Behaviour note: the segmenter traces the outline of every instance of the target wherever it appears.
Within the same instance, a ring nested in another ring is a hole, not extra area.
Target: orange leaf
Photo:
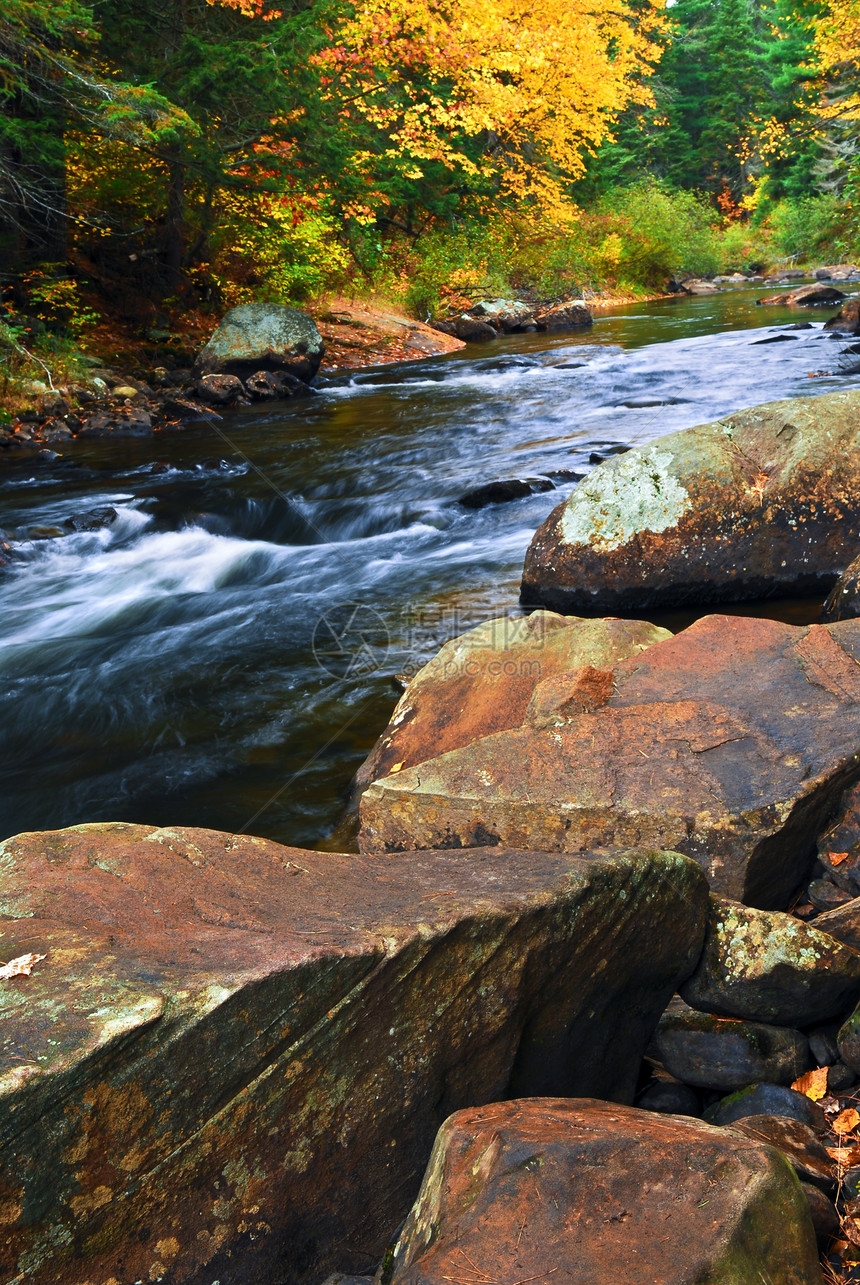
[[[860,1164],[860,1146],[842,1146],[824,1148],[828,1154],[835,1161],[844,1169],[850,1168]]]
[[[828,1067],[822,1067],[808,1071],[793,1082],[791,1088],[805,1095],[815,1102],[820,1100],[827,1094],[827,1085]]]
[[[860,1114],[855,1108],[845,1108],[832,1122],[831,1128],[839,1135],[847,1134],[853,1131],[860,1122]]]
[[[849,853],[847,852],[831,852],[829,853],[825,853],[825,855],[830,864],[834,866],[838,866],[848,859]]]

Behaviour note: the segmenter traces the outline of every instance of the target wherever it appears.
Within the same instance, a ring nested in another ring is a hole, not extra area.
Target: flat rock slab
[[[555,1275],[567,1285],[759,1285],[822,1285],[808,1203],[787,1160],[771,1146],[685,1118],[658,1115],[596,1101],[527,1100],[456,1113],[441,1128],[423,1186],[394,1252],[391,1285],[518,1284]]]
[[[451,640],[412,678],[387,727],[356,776],[356,789],[363,789],[373,780],[412,766],[497,731],[522,725],[538,683],[554,675],[581,670],[580,687],[584,697],[593,674],[605,684],[605,670],[617,660],[638,654],[655,643],[671,638],[669,631],[641,621],[591,620],[538,610],[523,618],[499,618],[486,622]]]
[[[754,906],[781,909],[808,874],[816,839],[845,787],[860,774],[860,623],[853,621],[801,628],[756,618],[709,616],[670,639],[590,675],[587,694],[580,689],[582,673],[553,675],[534,689],[526,725],[490,735],[372,783],[361,798],[361,846],[370,851],[505,843],[518,848],[579,851],[598,843],[640,844],[686,852],[702,864],[715,891]]]
[[[5,1224],[0,1251],[0,1279],[36,1285],[126,1285],[165,1278],[173,1285],[317,1285],[332,1269],[360,1274],[372,1270],[415,1196],[437,1129],[450,1110],[521,1093],[592,1093],[630,1099],[645,1044],[670,994],[694,966],[703,938],[708,893],[699,867],[678,854],[594,853],[587,859],[495,849],[476,853],[416,852],[391,858],[304,852],[260,839],[198,830],[103,824],[13,838],[0,845],[0,960],[39,956],[30,973],[0,981],[0,1178]]]
[[[779,595],[826,593],[846,566],[860,553],[860,391],[845,391],[814,398],[797,398],[739,411],[720,420],[666,436],[598,465],[549,516],[534,536],[526,556],[522,582],[522,601],[570,612],[620,613],[681,604],[747,600]]]
[[[757,910],[712,896],[704,950],[696,970],[680,990],[683,998],[696,1010],[779,1025],[806,1026],[843,1014],[860,997],[860,955],[819,929],[787,914]]]

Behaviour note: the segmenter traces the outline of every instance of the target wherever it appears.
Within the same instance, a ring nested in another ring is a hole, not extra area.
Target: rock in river
[[[699,867],[678,854],[592,853],[587,859],[506,851],[420,852],[385,858],[300,851],[246,836],[115,823],[18,836],[0,845],[2,960],[35,956],[31,969],[0,984],[0,1155],[4,1232],[0,1247],[0,1280],[50,1285],[168,1280],[174,1285],[318,1284],[329,1270],[371,1271],[415,1196],[436,1130],[450,1111],[510,1095],[538,1093],[631,1097],[645,1043],[671,992],[693,967],[703,939],[707,892]]]
[[[834,304],[840,302],[845,299],[845,293],[835,288],[820,284],[803,286],[798,289],[786,292],[779,292],[756,301],[761,305],[814,306]]]
[[[241,378],[263,370],[286,371],[307,382],[317,373],[324,351],[323,341],[314,321],[306,314],[290,307],[264,303],[251,303],[232,308],[223,318],[208,342],[198,355],[193,370],[194,379],[209,374],[233,374]]]
[[[834,938],[788,914],[761,911],[712,896],[704,951],[696,970],[680,991],[687,1003],[702,1011],[769,1023],[805,1026],[839,1015],[855,1003],[860,993],[860,955]]]
[[[662,1116],[597,1101],[534,1099],[457,1112],[440,1129],[420,1194],[394,1249],[390,1285],[515,1284],[557,1276],[567,1285],[763,1285],[822,1285],[808,1203],[787,1159],[767,1144],[681,1117]]]
[[[826,592],[860,549],[860,391],[845,391],[814,398],[796,398],[737,412],[717,421],[669,435],[599,465],[553,511],[536,533],[526,556],[522,585],[522,600],[560,610],[608,613],[645,610],[655,607]]]
[[[524,723],[536,685],[556,674],[579,672],[576,691],[571,690],[571,700],[591,701],[591,684],[605,684],[607,668],[620,658],[637,655],[653,644],[672,637],[668,631],[645,622],[616,620],[588,620],[539,610],[524,618],[496,618],[450,640],[411,680],[386,729],[356,776],[356,789],[363,790],[370,781],[400,771],[492,733]]]
[[[503,730],[482,716],[465,691],[453,720],[470,740],[399,771],[388,753],[361,801],[361,844],[370,851],[504,842],[518,848],[577,851],[602,843],[643,844],[686,852],[701,862],[715,891],[754,906],[782,909],[810,871],[815,843],[845,789],[860,773],[860,621],[798,627],[756,618],[711,616],[637,654],[569,673],[558,672],[536,684],[524,724]],[[391,742],[409,744],[409,730],[393,730]]]

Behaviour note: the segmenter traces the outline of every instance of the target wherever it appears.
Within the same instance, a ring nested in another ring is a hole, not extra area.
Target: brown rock
[[[774,1146],[787,1157],[800,1178],[819,1187],[830,1189],[836,1185],[836,1173],[834,1163],[812,1128],[802,1123],[783,1116],[771,1115],[754,1115],[743,1118],[732,1125],[731,1129],[753,1139]]]
[[[852,335],[860,334],[860,298],[848,298],[838,313],[827,321],[824,326],[824,330],[831,330]]]
[[[757,300],[758,305],[814,306],[837,303],[845,299],[845,293],[837,289],[821,284],[804,286],[797,290],[782,292]]]
[[[575,299],[561,302],[550,307],[537,312],[535,318],[538,328],[542,330],[551,330],[573,328],[586,328],[593,325],[593,316],[583,299]]]
[[[860,735],[860,623],[800,628],[755,618],[711,616],[639,654],[611,665],[610,696],[600,705],[597,679],[590,682],[590,709],[575,697],[574,684],[553,678],[535,688],[528,725],[485,736],[370,784],[361,801],[361,844],[368,850],[395,850],[411,846],[464,846],[500,842],[521,848],[578,851],[597,843],[645,844],[687,852],[703,865],[715,891],[754,906],[781,908],[809,874],[810,850],[846,785],[858,777]]]
[[[797,398],[737,412],[719,421],[674,433],[599,464],[551,513],[534,536],[526,556],[522,584],[522,601],[569,612],[619,613],[686,604],[825,593],[860,550],[860,391],[846,391],[813,398]]]
[[[245,395],[245,390],[241,380],[237,376],[230,374],[208,374],[199,380],[195,389],[197,397],[209,404],[219,406],[226,406],[234,403]]]
[[[685,1285],[691,1282],[742,1285],[822,1285],[807,1201],[789,1164],[776,1149],[683,1117],[662,1116],[594,1101],[528,1100],[463,1111],[449,1118],[439,1132],[422,1189],[393,1253],[392,1285],[447,1285],[469,1281],[501,1285],[542,1280],[554,1273],[569,1285]]]
[[[841,1225],[839,1215],[832,1201],[819,1188],[802,1181],[801,1186],[808,1203],[813,1226],[819,1245],[826,1246],[830,1240],[839,1234]]]
[[[122,406],[107,412],[88,417],[78,435],[84,438],[109,438],[129,436],[152,436],[152,417],[145,409]]]
[[[449,641],[411,680],[386,729],[356,776],[356,789],[363,790],[370,781],[414,765],[492,733],[523,724],[537,685],[561,672],[581,691],[593,683],[596,670],[609,674],[614,660],[639,654],[649,646],[672,637],[668,631],[640,621],[581,619],[539,610],[524,618],[496,618]],[[577,699],[573,688],[569,699]]]
[[[591,854],[587,860],[498,850],[382,858],[303,852],[260,839],[205,831],[104,824],[15,837],[0,845],[2,960],[38,955],[31,973],[0,982],[0,1177],[5,1225],[0,1247],[0,1279],[36,1285],[103,1285],[167,1279],[174,1285],[242,1285],[249,1281],[317,1285],[328,1271],[365,1272],[374,1266],[413,1199],[437,1129],[451,1108],[531,1092],[632,1094],[645,1041],[671,990],[691,968],[701,946],[706,905],[705,883],[696,865],[674,854]]]
[[[819,914],[815,920],[815,926],[854,950],[860,952],[860,897],[851,900],[838,908]]]

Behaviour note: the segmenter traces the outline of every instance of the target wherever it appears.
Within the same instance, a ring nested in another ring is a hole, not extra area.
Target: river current
[[[827,312],[755,307],[760,288],[614,308],[586,332],[512,337],[445,357],[321,380],[319,395],[301,402],[255,407],[154,440],[75,443],[53,469],[4,460],[0,474],[0,527],[12,534],[15,557],[0,575],[0,835],[109,819],[243,831],[322,848],[342,812],[350,777],[384,726],[397,698],[393,675],[413,672],[448,638],[493,615],[517,614],[520,569],[533,530],[581,477],[605,454],[755,403],[860,385],[860,356],[820,328]],[[556,489],[476,511],[457,502],[470,489],[499,478],[548,477]],[[105,505],[117,509],[118,520],[101,531],[31,539],[32,530]],[[813,619],[812,604],[769,606],[788,619]],[[784,329],[808,317],[812,330]]]

